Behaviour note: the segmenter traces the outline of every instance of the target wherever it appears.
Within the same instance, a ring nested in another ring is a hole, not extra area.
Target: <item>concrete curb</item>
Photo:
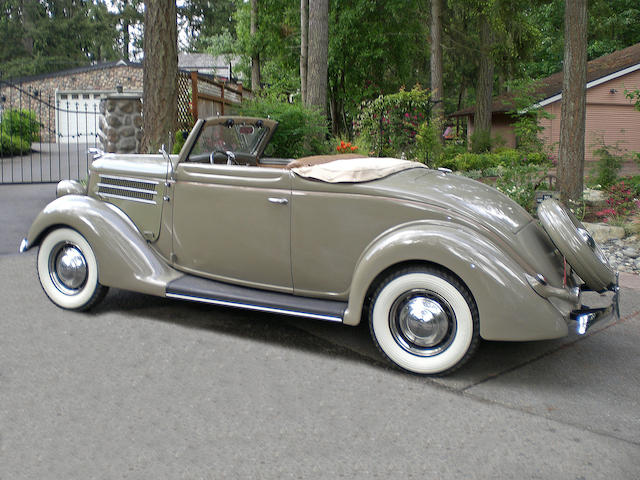
[[[619,280],[620,286],[636,290],[640,290],[640,275],[630,273],[626,272],[619,272]]]

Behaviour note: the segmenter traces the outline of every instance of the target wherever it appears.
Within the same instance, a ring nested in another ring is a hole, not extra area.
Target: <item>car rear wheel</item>
[[[91,247],[85,238],[77,231],[67,228],[59,228],[49,233],[41,244],[38,252],[37,265],[39,279],[43,289],[51,301],[62,308],[72,310],[87,310],[103,299],[108,289],[98,282],[98,270],[96,258]]]
[[[479,340],[479,324],[477,307],[468,289],[456,278],[440,269],[416,267],[397,271],[385,278],[374,292],[369,318],[371,333],[374,341],[385,357],[398,367],[419,374],[443,374],[452,372],[466,362],[476,350]]]

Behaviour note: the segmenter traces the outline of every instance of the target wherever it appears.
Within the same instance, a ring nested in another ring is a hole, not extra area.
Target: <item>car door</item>
[[[177,166],[174,177],[173,194],[173,249],[175,266],[190,273],[218,280],[250,286],[292,292],[292,283],[290,257],[290,217],[291,179],[289,170],[231,165],[223,165],[183,162]]]

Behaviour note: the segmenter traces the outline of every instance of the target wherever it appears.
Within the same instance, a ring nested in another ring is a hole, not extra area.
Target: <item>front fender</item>
[[[562,315],[550,302],[536,294],[527,282],[524,269],[506,253],[488,239],[465,227],[434,221],[421,221],[403,225],[383,234],[370,244],[360,258],[354,273],[344,322],[353,325],[359,323],[367,294],[374,279],[392,267],[410,262],[424,262],[444,267],[459,277],[469,288],[478,306],[481,337],[490,340],[515,340],[519,341],[558,338],[568,334],[567,325]]]
[[[84,236],[94,251],[98,265],[100,284],[164,297],[166,284],[181,275],[167,264],[146,242],[131,220],[117,207],[86,196],[72,194],[63,196],[48,204],[34,220],[27,237],[28,248],[39,244],[47,232],[56,227],[71,227]]]

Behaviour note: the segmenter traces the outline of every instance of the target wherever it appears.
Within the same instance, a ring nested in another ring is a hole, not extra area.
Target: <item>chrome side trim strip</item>
[[[130,181],[149,184],[150,185],[156,185],[160,182],[156,181],[150,180],[131,177],[115,176],[114,175],[100,174],[100,178],[106,178],[110,179],[126,181]]]
[[[150,190],[124,186],[105,183],[100,183],[96,183],[98,187],[103,187],[108,188],[128,191],[141,193],[148,194],[157,195],[157,192],[154,190]]]
[[[97,195],[101,197],[115,198],[120,199],[149,204],[155,205],[158,203],[154,200],[149,200],[136,198],[127,196],[98,192]]]
[[[249,310],[283,314],[293,316],[309,318],[342,323],[342,318],[328,315],[317,314],[263,306],[218,300],[199,297],[180,294],[166,293],[166,297],[171,298],[193,301],[211,304],[245,309]]]

